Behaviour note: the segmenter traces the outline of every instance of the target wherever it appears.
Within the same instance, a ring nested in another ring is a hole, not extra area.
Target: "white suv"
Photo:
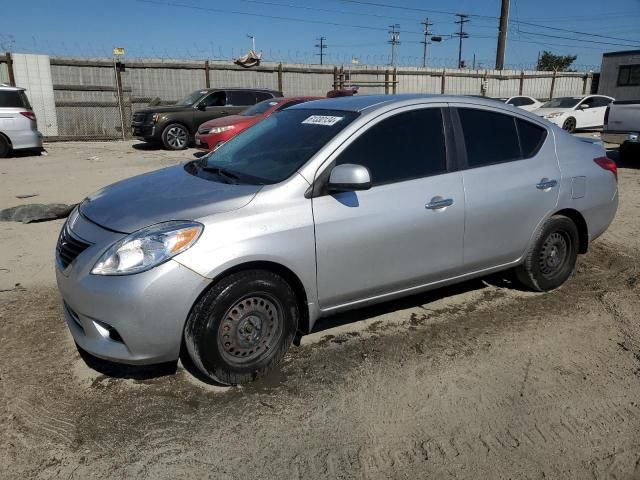
[[[37,129],[36,115],[33,111],[23,88],[8,86],[0,83],[0,158],[7,157],[12,150],[32,149],[37,150],[42,150],[42,135]]]

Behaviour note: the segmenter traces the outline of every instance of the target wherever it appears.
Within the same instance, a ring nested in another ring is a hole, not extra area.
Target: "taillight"
[[[617,171],[617,166],[615,162],[607,157],[599,157],[594,159],[594,162],[602,168],[611,172],[614,176],[616,180],[618,180]]]
[[[36,117],[35,113],[27,111],[23,111],[25,112],[20,112],[21,115],[28,118],[33,121],[36,121]]]
[[[607,106],[605,111],[604,120],[604,126],[607,126],[608,124],[610,110],[610,106]]]

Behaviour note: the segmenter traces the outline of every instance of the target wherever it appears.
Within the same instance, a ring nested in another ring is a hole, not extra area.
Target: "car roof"
[[[485,97],[465,96],[430,94],[402,94],[398,95],[370,95],[339,97],[311,101],[289,107],[289,109],[307,109],[312,108],[338,110],[360,112],[381,108],[396,103],[400,104],[410,100],[417,100],[424,104],[435,103],[445,103],[449,102],[466,103],[477,105],[494,106],[498,103],[503,103],[493,99]]]
[[[24,91],[25,89],[26,88],[12,86],[10,85],[4,84],[0,84],[0,90],[19,91]]]
[[[244,88],[228,87],[230,88],[224,87],[219,87],[215,88],[210,88],[200,89],[203,91],[210,91],[208,92],[217,91],[242,91],[257,92],[255,91],[262,92],[266,92],[274,94],[280,94],[280,92],[276,90],[267,89],[263,88]]]

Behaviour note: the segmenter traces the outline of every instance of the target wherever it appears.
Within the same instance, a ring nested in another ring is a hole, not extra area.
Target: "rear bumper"
[[[11,142],[13,150],[32,149],[41,149],[43,145],[43,137],[41,133],[36,130],[27,129],[25,130],[10,132],[9,138]]]
[[[602,140],[607,143],[616,144],[620,145],[627,142],[636,143],[640,142],[639,136],[640,132],[628,132],[610,131],[604,130],[601,136]]]

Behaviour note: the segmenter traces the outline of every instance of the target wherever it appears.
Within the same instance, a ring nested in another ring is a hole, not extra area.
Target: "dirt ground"
[[[62,221],[34,224],[0,223],[0,407],[0,479],[121,479],[380,478],[640,479],[640,220],[640,164],[620,166],[620,209],[612,226],[579,261],[576,275],[561,289],[544,295],[520,291],[500,277],[492,277],[329,318],[288,354],[282,367],[262,381],[238,389],[205,385],[180,364],[147,368],[119,367],[80,357],[64,323],[53,274],[53,249]],[[176,153],[134,149],[131,142],[95,143],[49,144],[49,156],[0,160],[0,209],[25,203],[78,202],[88,193],[114,180],[192,158],[194,150]],[[25,200],[15,196],[39,194]]]

